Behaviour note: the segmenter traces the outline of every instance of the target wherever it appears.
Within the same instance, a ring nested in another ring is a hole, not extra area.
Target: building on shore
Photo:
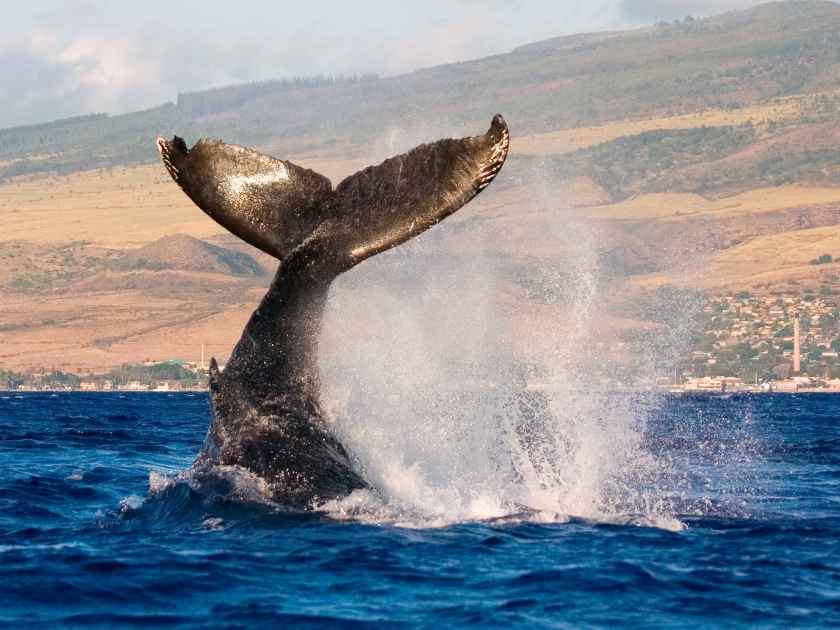
[[[182,389],[180,384],[176,381],[161,381],[156,384],[152,391],[157,392],[172,392],[179,391]]]
[[[117,389],[120,391],[149,391],[150,387],[148,384],[145,384],[135,380],[123,385],[119,385]]]
[[[690,391],[723,392],[744,391],[748,388],[740,378],[723,376],[712,377],[688,378],[683,384],[683,391]]]

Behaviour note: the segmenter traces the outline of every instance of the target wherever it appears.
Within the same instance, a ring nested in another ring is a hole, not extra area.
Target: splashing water
[[[559,188],[548,171],[526,174],[531,199],[521,199],[523,219],[485,223],[467,211],[397,249],[371,259],[335,282],[325,320],[319,355],[325,411],[374,491],[358,491],[349,497],[317,506],[335,517],[425,526],[471,520],[507,518],[558,521],[574,518],[680,529],[674,498],[684,496],[694,481],[683,476],[667,458],[648,449],[646,433],[650,403],[645,397],[617,396],[610,348],[595,348],[604,319],[605,287],[597,251],[605,244],[597,224],[558,209],[549,213]],[[269,493],[247,471],[218,468],[210,486],[232,488],[232,495],[254,501],[266,501]],[[373,145],[371,163],[415,145],[430,132],[420,127],[391,130]],[[650,379],[656,363],[652,351],[637,357],[639,383]],[[542,245],[511,261],[512,244],[528,243],[535,234]],[[670,326],[674,338],[688,337],[680,326]],[[493,247],[499,237],[507,240],[504,247]],[[495,186],[505,187],[504,173]],[[161,485],[152,479],[152,494]]]
[[[611,395],[596,385],[605,368],[601,357],[589,353],[600,299],[593,226],[565,222],[557,231],[558,250],[563,251],[565,272],[561,303],[551,305],[555,325],[536,334],[518,331],[520,304],[501,287],[495,261],[488,257],[429,257],[424,250],[431,240],[424,237],[414,244],[360,265],[352,279],[337,282],[327,313],[321,347],[323,396],[341,439],[353,453],[377,493],[363,491],[321,507],[337,517],[392,521],[423,526],[528,514],[534,519],[563,521],[571,516],[599,521],[646,523],[678,530],[681,526],[658,488],[667,467],[644,448],[645,402]]]

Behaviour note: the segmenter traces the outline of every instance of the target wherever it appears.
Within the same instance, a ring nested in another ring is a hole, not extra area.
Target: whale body
[[[196,460],[195,467],[240,466],[264,480],[275,502],[294,508],[310,509],[315,503],[343,496],[367,484],[354,469],[348,453],[328,428],[321,412],[317,360],[318,340],[329,287],[335,278],[364,260],[396,246],[431,227],[464,206],[493,180],[505,161],[509,146],[509,130],[502,116],[496,114],[486,134],[458,139],[446,139],[420,146],[349,176],[334,188],[326,177],[287,161],[267,156],[248,148],[203,139],[190,149],[180,137],[156,140],[162,161],[175,182],[205,213],[234,234],[281,261],[269,289],[248,322],[223,372],[213,358],[210,365],[210,392],[212,419],[205,442]]]

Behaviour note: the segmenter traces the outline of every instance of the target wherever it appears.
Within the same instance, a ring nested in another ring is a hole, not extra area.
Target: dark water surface
[[[645,435],[650,449],[682,473],[692,490],[677,503],[684,508],[673,516],[687,527],[681,531],[578,519],[546,524],[531,519],[465,523],[427,529],[335,521],[323,516],[286,514],[264,507],[209,499],[181,483],[148,497],[150,472],[174,474],[188,466],[200,446],[208,421],[208,401],[199,394],[0,394],[0,627],[154,626],[171,627],[602,627],[606,626],[813,627],[840,625],[840,396],[816,395],[662,399],[653,413]]]

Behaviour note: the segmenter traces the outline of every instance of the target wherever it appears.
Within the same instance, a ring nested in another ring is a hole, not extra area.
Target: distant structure
[[[800,342],[800,318],[797,311],[794,318],[794,338],[793,361],[793,371],[796,375],[800,373],[800,357],[801,353]]]
[[[205,362],[205,344],[202,343],[201,348],[201,361],[200,366],[201,370],[205,370],[206,369]]]

